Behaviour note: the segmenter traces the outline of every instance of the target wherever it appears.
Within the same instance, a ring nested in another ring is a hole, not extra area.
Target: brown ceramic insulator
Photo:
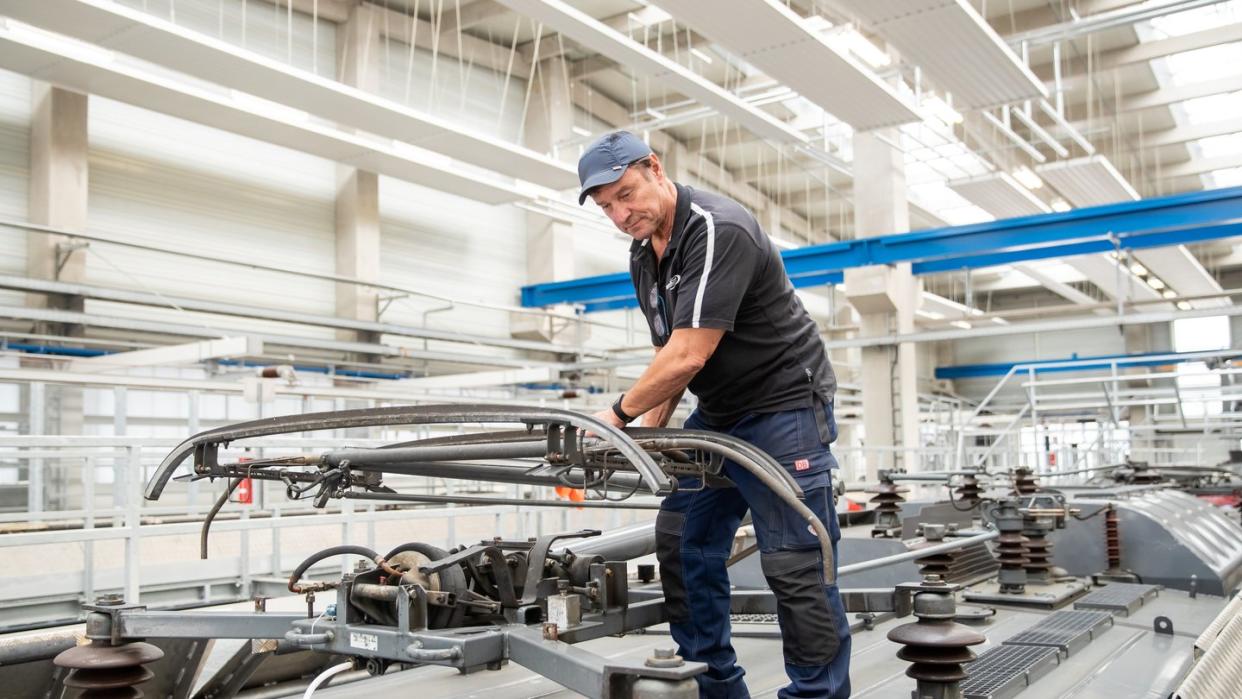
[[[1016,533],[1003,533],[997,539],[996,556],[1003,570],[1015,570],[1024,569],[1029,561],[1027,554],[1027,545],[1028,539],[1023,535]]]
[[[961,485],[954,490],[955,499],[972,507],[980,502],[981,499],[982,489],[977,478],[974,474],[968,474],[963,477]]]
[[[900,503],[905,502],[905,498],[900,494],[908,492],[907,488],[899,487],[886,477],[882,477],[879,485],[868,488],[864,492],[875,493],[874,497],[868,501],[875,506],[876,519],[872,531],[872,536],[889,536],[893,530],[901,528],[902,524]]]
[[[897,653],[898,657],[911,663],[905,674],[919,682],[917,696],[959,696],[957,683],[968,676],[962,665],[976,660],[976,654],[968,647],[985,642],[985,637],[974,630],[951,620],[955,615],[955,606],[952,595],[957,586],[946,585],[931,575],[915,590],[913,585],[907,586],[915,592],[914,611],[917,621],[899,626],[888,632],[887,638],[903,646]]]
[[[1020,495],[1029,495],[1038,492],[1039,488],[1038,484],[1036,480],[1029,469],[1021,468],[1013,470],[1013,486],[1015,494]]]
[[[93,640],[90,644],[75,647],[64,651],[55,657],[54,664],[71,670],[64,682],[64,686],[79,690],[77,697],[81,699],[140,699],[144,696],[138,685],[151,679],[155,675],[142,665],[160,660],[164,654],[160,648],[145,642],[131,642],[114,646],[105,641]]]
[[[919,571],[920,575],[938,575],[947,580],[952,578],[951,573],[953,569],[954,557],[952,552],[945,552],[916,559],[915,562],[919,567]]]
[[[1042,532],[1038,534],[1032,532],[1027,535],[1028,541],[1026,547],[1027,562],[1024,567],[1031,575],[1045,576],[1052,566],[1050,562],[1052,546]]]

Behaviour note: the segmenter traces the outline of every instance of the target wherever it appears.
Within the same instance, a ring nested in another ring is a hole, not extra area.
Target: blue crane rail
[[[916,275],[966,270],[1057,257],[1169,246],[1242,236],[1242,187],[1231,187],[966,225],[946,227],[815,245],[783,251],[782,256],[795,288],[842,283],[845,269],[910,262]],[[630,280],[626,272],[523,286],[520,301],[524,307],[542,307],[557,304],[579,304],[589,313],[637,306]]]

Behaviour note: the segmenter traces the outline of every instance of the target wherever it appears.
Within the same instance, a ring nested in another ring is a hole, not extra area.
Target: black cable
[[[208,540],[210,527],[216,516],[243,479],[241,478],[230,479],[228,487],[225,490],[217,499],[207,514],[202,526],[200,533],[200,558],[205,561],[208,557]]]
[[[323,560],[334,556],[351,554],[364,557],[373,562],[379,557],[375,551],[359,545],[341,545],[321,550],[313,554],[298,565],[290,576],[288,586],[291,592],[298,593],[302,592],[296,587],[301,577],[311,566]]]

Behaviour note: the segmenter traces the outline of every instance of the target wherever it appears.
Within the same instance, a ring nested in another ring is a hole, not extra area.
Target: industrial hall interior
[[[1242,0],[0,0],[0,697],[6,699],[559,698],[622,699],[1236,699],[1242,686]]]

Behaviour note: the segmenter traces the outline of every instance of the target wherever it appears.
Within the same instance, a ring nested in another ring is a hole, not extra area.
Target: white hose
[[[332,677],[353,667],[353,662],[345,662],[328,668],[314,678],[303,695],[303,699],[310,699],[315,690]]]

